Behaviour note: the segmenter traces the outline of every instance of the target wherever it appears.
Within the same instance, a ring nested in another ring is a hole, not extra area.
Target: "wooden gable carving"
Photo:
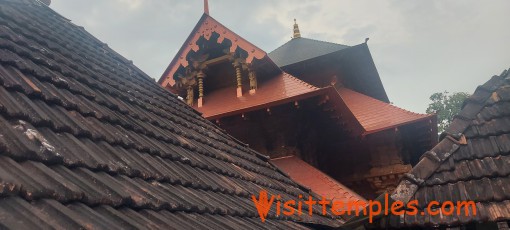
[[[221,44],[226,39],[230,40],[232,44],[230,48],[231,53],[235,52],[238,47],[246,51],[248,55],[245,60],[246,63],[250,63],[255,59],[263,59],[267,54],[262,50],[238,35],[223,25],[207,14],[204,14],[189,36],[188,38],[170,64],[167,68],[160,80],[160,84],[165,87],[175,85],[174,74],[176,73],[180,66],[186,67],[190,64],[186,58],[188,54],[191,50],[197,52],[199,48],[197,41],[202,37],[209,41],[214,31],[215,32],[220,35],[216,43]]]

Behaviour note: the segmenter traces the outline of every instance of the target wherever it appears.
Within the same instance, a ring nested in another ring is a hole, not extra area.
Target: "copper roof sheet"
[[[320,88],[308,84],[296,78],[289,74],[283,72],[283,73],[260,84],[255,94],[244,93],[242,97],[236,97],[236,87],[228,87],[214,91],[204,97],[204,103],[202,107],[196,109],[202,113],[204,117],[211,119],[216,117],[228,115],[230,113],[238,113],[245,110],[253,110],[274,104],[282,103],[298,99],[302,97],[306,97],[315,92],[319,92]]]
[[[365,199],[356,193],[316,168],[295,156],[289,156],[280,158],[273,159],[270,161],[287,174],[294,180],[303,185],[308,187],[313,191],[329,200],[341,201],[346,203],[360,200],[365,201]]]
[[[346,88],[341,88],[337,90],[341,98],[357,120],[364,129],[364,135],[391,128],[417,121],[427,119],[435,115],[425,114],[420,114],[408,111],[384,102],[365,95]]]

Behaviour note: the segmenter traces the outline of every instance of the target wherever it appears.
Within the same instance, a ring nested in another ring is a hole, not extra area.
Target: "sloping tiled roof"
[[[329,200],[337,201],[341,201],[346,204],[350,202],[359,201],[365,201],[365,199],[348,188],[319,170],[295,156],[290,156],[273,159],[270,161],[291,177],[295,181],[308,187],[313,191]]]
[[[306,60],[324,55],[330,53],[344,49],[349,47],[349,46],[333,43],[321,41],[301,37],[299,38],[294,38],[289,41],[276,49],[272,51],[268,54],[271,60],[280,67],[286,66]]]
[[[321,215],[294,217],[287,219],[270,214],[265,224],[261,222],[250,196],[264,189],[287,198],[308,193],[292,180],[280,173],[261,156],[222,132],[173,95],[161,87],[131,63],[85,31],[36,1],[31,4],[1,0],[0,9],[0,228],[53,228],[64,229],[72,228],[125,229],[129,228],[192,229],[214,229],[305,228],[296,221],[337,226],[340,222]]]
[[[204,114],[203,116],[210,119],[266,108],[276,105],[300,100],[322,94],[340,98],[354,118],[358,122],[362,129],[362,134],[366,135],[384,130],[419,121],[428,119],[436,115],[414,113],[400,108],[346,88],[336,89],[332,87],[318,88],[302,81],[284,72],[280,75],[265,82],[261,83],[255,94],[244,93],[242,97],[236,97],[236,87],[228,87],[211,92],[204,97],[204,105],[200,108],[196,107],[194,108]]]
[[[340,96],[353,115],[361,125],[364,130],[364,135],[395,127],[429,118],[434,115],[414,113],[373,98],[346,88],[339,88],[338,92]]]
[[[258,88],[255,94],[244,93],[242,97],[236,97],[236,86],[228,87],[214,91],[204,96],[204,105],[200,108],[195,108],[199,111],[202,112],[204,117],[211,119],[221,116],[225,116],[231,113],[239,113],[244,110],[248,109],[253,110],[259,109],[265,106],[269,106],[273,103],[291,102],[294,100],[298,100],[302,97],[308,97],[315,93],[320,93],[320,89],[314,86],[308,84],[284,72],[277,76],[259,84]]]
[[[505,221],[510,220],[510,158],[508,154],[510,150],[510,76],[509,71],[505,71],[499,76],[495,76],[483,85],[479,86],[471,97],[466,100],[462,109],[442,136],[444,137],[434,148],[424,154],[423,158],[401,182],[391,197],[396,200],[418,200],[420,211],[433,200],[440,202],[451,201],[455,204],[459,201],[476,201],[476,216],[472,213],[466,216],[463,209],[460,215],[421,215],[400,217],[391,215],[392,219],[389,223],[395,227],[414,226],[453,226],[470,222]]]

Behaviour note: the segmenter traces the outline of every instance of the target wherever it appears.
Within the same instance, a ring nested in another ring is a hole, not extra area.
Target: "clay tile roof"
[[[424,215],[399,217],[391,216],[395,221],[387,221],[395,227],[422,226],[452,226],[466,224],[472,222],[483,222],[510,221],[510,158],[508,154],[510,150],[510,76],[509,71],[505,71],[499,76],[494,76],[486,83],[478,87],[472,96],[465,101],[462,109],[442,135],[442,140],[433,148],[424,154],[423,158],[401,182],[391,197],[395,200],[418,200],[420,212],[432,199],[439,202],[452,201],[455,205],[459,201],[476,201],[476,215],[472,214],[466,215],[440,215],[432,216],[428,214]]]
[[[294,38],[276,49],[270,52],[268,55],[271,59],[276,64],[280,67],[286,66],[303,61],[317,57],[337,51],[345,49],[351,47],[345,45],[328,42],[320,41],[312,39],[300,37],[301,38]]]
[[[292,179],[301,184],[308,187],[313,191],[329,200],[340,201],[345,204],[356,201],[365,201],[365,199],[335,180],[311,165],[294,156],[290,156],[273,159],[270,161],[283,171],[289,175]]]
[[[275,216],[274,209],[265,223],[261,222],[250,195],[259,193],[261,189],[290,198],[307,193],[295,182],[281,173],[259,154],[239,143],[217,128],[172,94],[164,89],[130,62],[85,31],[37,1],[32,2],[1,1],[0,8],[0,228],[21,229],[146,229],[259,229],[263,228],[302,229],[308,227],[299,223],[336,226],[342,222],[327,216],[313,215],[293,216],[287,219]]]
[[[364,129],[364,135],[387,129],[396,127],[413,122],[429,118],[436,115],[414,113],[400,108],[376,99],[354,91],[346,88],[339,88],[338,92],[343,101]]]
[[[258,88],[255,94],[249,94],[248,92],[244,92],[242,97],[236,97],[236,87],[228,87],[214,91],[204,96],[204,105],[200,108],[195,108],[202,113],[205,118],[212,119],[216,117],[225,116],[231,113],[239,113],[243,111],[260,109],[275,104],[288,102],[319,93],[321,89],[306,83],[284,72],[279,75],[259,84]]]

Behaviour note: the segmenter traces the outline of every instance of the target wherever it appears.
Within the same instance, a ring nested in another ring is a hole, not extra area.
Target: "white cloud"
[[[117,4],[121,4],[119,5],[126,7],[131,10],[135,10],[139,8],[143,1],[141,0],[116,0]]]
[[[292,32],[293,19],[297,18],[303,37],[352,45],[362,43],[365,37],[370,37],[369,47],[388,95],[394,104],[415,111],[424,112],[431,93],[444,90],[473,92],[476,86],[485,82],[490,76],[510,67],[510,31],[508,27],[508,12],[510,1],[500,0],[487,1],[461,0],[440,1],[394,0],[380,1],[358,0],[317,0],[311,1],[271,0],[245,1],[224,0],[209,2],[210,14],[231,29],[266,51],[271,51],[290,39]],[[53,0],[51,7],[80,25],[124,55],[152,77],[158,78],[183,43],[202,13],[203,1],[153,0]]]

